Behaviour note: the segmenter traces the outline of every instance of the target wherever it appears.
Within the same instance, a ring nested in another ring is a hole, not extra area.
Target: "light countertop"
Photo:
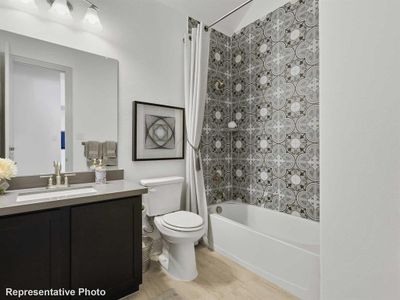
[[[69,188],[76,188],[91,187],[97,190],[95,194],[72,196],[65,197],[65,196],[47,199],[17,202],[18,195],[21,194],[42,192],[49,191],[45,188],[38,188],[8,191],[3,195],[0,196],[0,216],[4,216],[50,209],[99,202],[109,200],[139,196],[148,192],[146,188],[136,183],[124,180],[114,180],[102,185],[93,183],[74,184]]]

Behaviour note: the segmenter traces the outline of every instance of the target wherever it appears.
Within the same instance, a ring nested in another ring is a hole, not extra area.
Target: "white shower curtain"
[[[199,215],[203,218],[205,226],[205,234],[202,240],[208,245],[207,232],[208,234],[208,217],[206,196],[203,173],[201,166],[201,154],[199,148],[202,131],[207,93],[207,85],[208,63],[210,36],[209,32],[204,30],[204,26],[201,22],[197,28],[193,28],[191,36],[186,35],[184,40],[185,44],[184,59],[185,100],[187,141],[186,152],[186,209]]]

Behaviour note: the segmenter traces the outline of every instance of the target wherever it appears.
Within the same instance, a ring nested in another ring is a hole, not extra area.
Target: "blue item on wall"
[[[65,150],[65,131],[61,131],[61,149],[64,150]]]

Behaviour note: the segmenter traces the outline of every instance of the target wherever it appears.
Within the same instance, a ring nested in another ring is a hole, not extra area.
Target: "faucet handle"
[[[43,175],[39,177],[42,178],[48,178],[48,184],[47,188],[52,188],[53,186],[53,175]]]
[[[64,186],[69,186],[69,182],[68,177],[72,177],[77,175],[75,173],[71,173],[69,174],[64,174]]]

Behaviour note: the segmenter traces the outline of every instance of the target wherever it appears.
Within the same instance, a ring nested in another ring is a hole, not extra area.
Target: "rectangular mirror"
[[[87,171],[93,159],[103,158],[108,169],[116,169],[118,160],[117,153],[118,123],[118,61],[89,53],[0,30],[0,119],[1,123],[0,138],[0,157],[9,157],[17,163],[19,176],[53,173],[52,161],[60,161],[63,166],[63,172],[80,171]]]

